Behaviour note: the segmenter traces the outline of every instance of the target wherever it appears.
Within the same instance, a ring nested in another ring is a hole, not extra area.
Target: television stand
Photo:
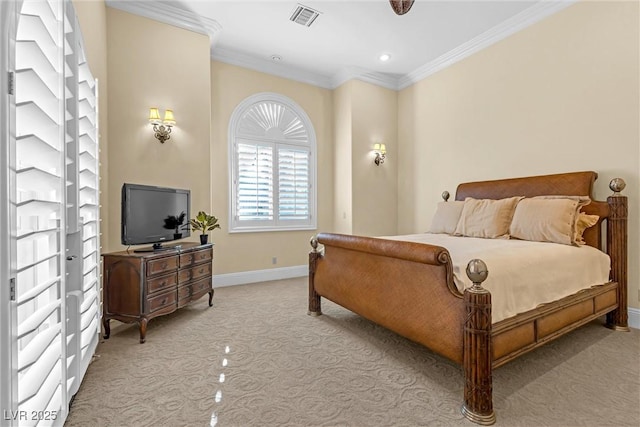
[[[160,243],[154,243],[153,246],[149,247],[134,249],[134,251],[132,252],[139,253],[143,253],[154,252],[172,250],[177,250],[181,249],[182,245],[178,245],[164,246]]]
[[[209,293],[209,306],[211,306],[214,292],[212,285],[213,261],[213,244],[200,244],[193,242],[184,242],[179,249],[166,247],[166,250],[141,253],[123,251],[119,252],[103,254],[103,316],[104,338],[108,339],[110,335],[110,320],[114,319],[127,323],[138,323],[141,343],[145,342],[148,322],[153,318],[171,313]]]

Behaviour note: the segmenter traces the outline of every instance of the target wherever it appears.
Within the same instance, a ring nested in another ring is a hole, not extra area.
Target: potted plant
[[[164,220],[164,228],[167,229],[174,230],[174,239],[180,239],[182,236],[180,229],[184,222],[186,215],[184,211],[177,215],[171,215],[167,216]]]
[[[207,232],[221,227],[218,223],[218,219],[214,216],[210,215],[203,211],[199,211],[196,217],[190,220],[188,224],[192,230],[197,231],[201,231],[200,238],[201,244],[206,244],[208,241],[208,236]]]

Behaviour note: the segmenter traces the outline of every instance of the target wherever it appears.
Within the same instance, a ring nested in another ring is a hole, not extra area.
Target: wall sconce
[[[156,138],[162,143],[169,139],[172,128],[176,123],[172,110],[166,110],[163,121],[160,118],[160,114],[158,108],[152,107],[149,113],[149,122],[152,124],[154,133]]]
[[[374,146],[375,157],[374,161],[376,165],[379,165],[383,163],[386,157],[386,147],[384,143],[375,143]]]

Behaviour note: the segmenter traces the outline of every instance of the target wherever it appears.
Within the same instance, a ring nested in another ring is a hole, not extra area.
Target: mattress
[[[488,239],[452,236],[444,234],[423,233],[399,236],[384,236],[385,239],[398,240],[429,244],[444,247],[449,251],[452,260],[455,286],[461,291],[473,285],[466,275],[466,267],[469,261],[476,258],[483,260],[487,264],[489,275],[483,286],[492,293],[492,322],[496,323],[502,320],[589,288],[609,282],[610,262],[609,256],[601,251],[589,246],[571,246],[553,243],[534,242],[511,239]]]

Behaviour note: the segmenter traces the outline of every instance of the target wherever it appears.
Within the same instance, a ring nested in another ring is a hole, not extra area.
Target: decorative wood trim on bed
[[[449,253],[446,248],[431,245],[358,236],[322,233],[312,240],[313,250],[310,254],[309,299],[309,314],[321,315],[321,297],[325,297],[360,315],[426,347],[464,366],[465,378],[463,413],[468,419],[479,424],[492,424],[495,420],[492,407],[492,369],[558,337],[603,314],[607,314],[607,326],[617,330],[627,330],[627,198],[618,192],[625,186],[615,179],[610,186],[616,192],[604,202],[594,201],[582,209],[589,213],[599,214],[606,227],[606,245],[603,249],[600,226],[584,237],[588,244],[606,251],[612,259],[611,281],[492,324],[485,319],[491,319],[491,294],[482,287],[478,276],[469,275],[475,286],[465,289],[464,296],[455,287]],[[594,171],[460,184],[455,200],[463,200],[467,197],[496,199],[517,196],[560,195],[591,196],[594,182],[598,175]],[[317,250],[318,243],[324,245],[324,253]]]

